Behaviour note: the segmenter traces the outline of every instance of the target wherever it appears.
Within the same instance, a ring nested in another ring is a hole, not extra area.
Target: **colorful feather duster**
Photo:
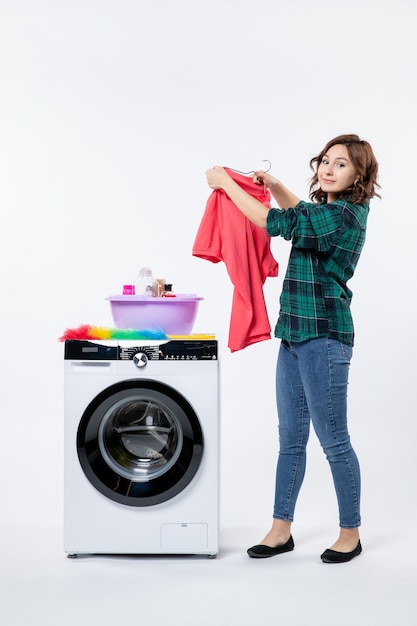
[[[125,329],[101,327],[90,325],[81,325],[76,328],[68,328],[58,340],[62,342],[69,340],[143,340],[164,340],[168,338],[164,332],[158,329],[150,330]]]

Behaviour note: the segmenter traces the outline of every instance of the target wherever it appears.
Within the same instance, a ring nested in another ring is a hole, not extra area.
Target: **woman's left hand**
[[[223,189],[225,185],[230,178],[229,174],[226,171],[223,167],[216,166],[206,171],[206,177],[208,185],[212,189]]]

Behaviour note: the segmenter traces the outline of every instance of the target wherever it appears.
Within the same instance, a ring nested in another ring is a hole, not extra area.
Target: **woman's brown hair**
[[[311,159],[310,164],[311,169],[315,172],[311,180],[310,191],[310,198],[314,201],[319,203],[326,200],[327,195],[318,185],[318,178],[317,174],[318,166],[321,162],[324,156],[332,146],[338,145],[342,145],[346,146],[350,159],[358,174],[358,178],[351,187],[340,193],[339,198],[348,199],[355,204],[364,202],[375,196],[380,197],[375,188],[381,188],[377,181],[378,173],[378,164],[370,144],[366,141],[360,139],[358,135],[354,134],[341,135],[329,141],[319,155]]]

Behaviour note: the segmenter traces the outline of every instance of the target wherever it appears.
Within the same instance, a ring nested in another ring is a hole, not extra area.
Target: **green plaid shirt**
[[[353,274],[365,241],[366,223],[369,210],[369,204],[353,204],[344,200],[337,200],[328,204],[317,204],[301,201],[296,207],[285,210],[272,208],[268,213],[266,229],[270,236],[280,236],[293,242],[281,295],[279,318],[275,328],[275,336],[293,342],[298,342],[322,336],[335,338],[348,345],[354,345],[354,330],[350,307],[352,293],[346,284]]]

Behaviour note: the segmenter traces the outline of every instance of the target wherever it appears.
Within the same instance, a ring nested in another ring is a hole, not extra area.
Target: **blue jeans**
[[[339,522],[341,528],[354,528],[360,526],[360,470],[357,457],[351,445],[347,425],[347,395],[348,377],[352,348],[333,339],[325,337],[297,343],[281,342],[277,364],[276,381],[277,404],[279,423],[279,453],[277,467],[274,518],[292,522],[297,498],[304,478],[306,463],[306,446],[308,441],[311,421],[331,468],[339,509]]]

